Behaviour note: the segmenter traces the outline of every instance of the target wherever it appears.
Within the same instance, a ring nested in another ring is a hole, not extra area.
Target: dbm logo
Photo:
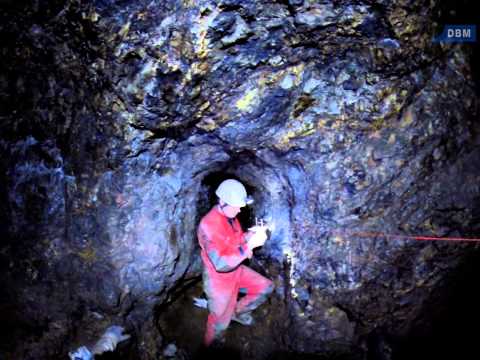
[[[461,42],[476,42],[476,25],[445,25],[442,33],[432,41],[437,42],[444,42],[448,43]]]

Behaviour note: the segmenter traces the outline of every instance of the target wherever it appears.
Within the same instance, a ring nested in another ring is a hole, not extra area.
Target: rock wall
[[[257,200],[247,220],[263,216],[273,226],[269,241],[258,254],[260,263],[276,275],[277,295],[287,303],[290,312],[285,347],[300,352],[324,354],[365,350],[366,339],[377,327],[397,336],[406,333],[433,292],[442,288],[443,280],[476,246],[468,243],[420,242],[363,233],[471,237],[479,234],[479,185],[478,108],[467,46],[433,43],[432,38],[441,29],[435,21],[441,8],[436,2],[374,1],[107,1],[72,1],[2,3],[0,32],[3,40],[0,78],[1,218],[2,225],[1,276],[6,291],[0,296],[4,328],[2,332],[4,352],[23,358],[55,358],[98,335],[109,323],[116,322],[128,327],[138,359],[157,358],[163,341],[155,324],[154,307],[168,300],[172,291],[199,274],[200,266],[195,236],[196,223],[211,205],[213,187],[229,175],[244,182]]]

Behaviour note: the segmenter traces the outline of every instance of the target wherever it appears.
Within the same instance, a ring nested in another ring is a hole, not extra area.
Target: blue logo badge
[[[445,25],[443,31],[440,35],[433,39],[434,42],[455,43],[476,42],[476,25],[461,25],[455,24],[457,25]]]

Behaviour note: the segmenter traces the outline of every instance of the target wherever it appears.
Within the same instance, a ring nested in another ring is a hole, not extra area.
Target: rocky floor
[[[286,349],[284,336],[288,322],[287,307],[278,294],[274,293],[264,304],[253,312],[255,324],[247,327],[234,322],[231,323],[226,333],[225,343],[222,347],[207,351],[209,356],[236,359],[259,359],[284,358]],[[206,309],[198,308],[193,305],[193,297],[203,297],[202,282],[198,281],[169,306],[159,313],[158,324],[168,344],[175,344],[178,353],[171,357],[189,359],[203,358],[208,354],[202,346],[202,342],[208,314]]]

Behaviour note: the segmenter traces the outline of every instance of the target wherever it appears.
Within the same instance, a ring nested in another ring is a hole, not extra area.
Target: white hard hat
[[[242,207],[248,204],[253,203],[253,199],[248,196],[245,188],[242,183],[234,179],[227,179],[222,182],[217,189],[215,193],[219,198],[227,204],[231,206]]]

